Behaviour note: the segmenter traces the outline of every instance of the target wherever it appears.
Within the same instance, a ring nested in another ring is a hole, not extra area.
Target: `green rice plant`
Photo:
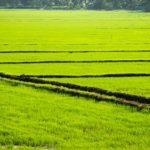
[[[0,104],[1,108],[0,111],[0,141],[1,145],[13,145],[20,146],[24,145],[34,147],[44,147],[56,149],[95,149],[99,148],[106,149],[149,149],[149,130],[150,123],[149,120],[149,113],[144,111],[138,111],[131,107],[125,106],[119,107],[121,106],[115,104],[103,102],[95,103],[92,99],[88,101],[84,98],[68,96],[63,94],[58,94],[40,89],[35,89],[31,87],[20,84],[16,84],[15,82],[8,82],[1,80],[0,83],[0,89],[1,93],[0,98],[1,99]]]
[[[24,74],[36,75],[40,74],[45,75],[92,75],[110,74],[125,73],[150,73],[150,68],[149,70],[150,63],[142,62],[138,62],[140,63],[76,63],[78,64],[70,63],[60,63],[48,64],[50,63],[44,64],[8,64],[0,65],[0,71],[6,73],[19,75]]]
[[[30,10],[0,10],[0,50],[64,50],[122,50],[149,50],[150,44],[149,36],[150,32],[149,28],[150,24],[150,14],[148,13],[124,11],[66,11]]]
[[[129,52],[131,51],[124,52],[82,52],[77,52],[77,51],[73,53],[66,52],[54,53],[45,53],[47,52],[39,53],[34,53],[36,52],[30,53],[9,53],[1,53],[1,50],[0,53],[0,62],[23,62],[42,61],[79,61],[87,61],[104,60],[141,60],[149,60],[150,58],[150,52]]]

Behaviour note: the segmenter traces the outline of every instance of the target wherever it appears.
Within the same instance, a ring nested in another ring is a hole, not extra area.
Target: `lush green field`
[[[0,10],[0,72],[13,75],[63,75],[61,76],[107,75],[114,74],[116,77],[94,77],[89,78],[85,77],[71,78],[67,77],[61,78],[44,78],[43,80],[71,83],[83,86],[102,88],[115,92],[121,92],[127,94],[132,94],[149,98],[150,96],[150,30],[150,14],[137,11],[61,11],[35,10]],[[98,150],[96,149],[109,150],[150,150],[150,114],[148,109],[140,110],[134,107],[115,104],[108,102],[95,102],[96,99],[78,95],[78,96],[66,94],[61,89],[76,92],[81,89],[68,89],[59,84],[59,86],[48,84],[44,85],[19,81],[15,81],[12,79],[6,80],[0,73],[0,149],[16,149],[20,150],[35,149],[73,149],[77,150],[81,149]],[[93,94],[95,92],[79,91],[83,93]],[[122,74],[127,77],[117,77],[117,74]],[[139,76],[128,77],[128,74],[134,74]],[[57,61],[65,61],[63,62],[55,62]],[[142,75],[140,74],[146,74],[147,76]]]
[[[148,13],[137,12],[117,11],[113,11],[108,12],[104,11],[55,11],[23,10],[0,10],[0,50],[76,50],[139,50],[149,50],[150,44],[150,14]]]
[[[150,73],[150,63],[76,63],[78,64],[70,63],[65,64],[63,63],[58,63],[50,64],[46,63],[48,64],[18,64],[0,65],[0,68],[1,72],[4,72],[12,74],[19,74],[17,75],[24,74],[33,74],[37,75],[40,74],[47,75],[49,74],[56,75],[60,74],[65,75],[74,75],[93,74],[97,74],[122,73]]]
[[[149,128],[150,124],[150,114],[145,112],[138,112],[136,109],[132,108],[104,102],[96,103],[91,99],[86,100],[86,99],[77,97],[73,97],[62,94],[56,94],[52,92],[48,92],[40,89],[35,89],[18,84],[0,81],[0,92],[1,90],[0,99],[1,99],[0,104],[1,107],[0,112],[0,143],[8,145],[28,145],[34,147],[50,147],[58,149],[96,149],[94,150],[101,149],[137,149],[142,150],[149,149],[150,145],[150,138],[149,140],[150,130]]]
[[[70,60],[75,61],[83,61],[108,60],[149,60],[150,56],[150,53],[148,52],[94,52],[76,53],[71,53],[67,52],[61,53],[36,53],[32,52],[34,53],[0,53],[0,62],[14,62],[31,61],[51,61],[49,60],[55,61],[59,60],[70,61]]]
[[[145,53],[131,52],[98,52],[76,53],[69,53],[63,52],[65,53],[21,53],[23,54],[19,53],[0,53],[0,62],[12,62],[29,61],[45,61],[54,60],[52,61],[59,60],[64,60],[68,61],[72,60],[76,61],[87,60],[87,61],[94,60],[130,60],[149,60],[150,56],[150,53],[146,52]]]

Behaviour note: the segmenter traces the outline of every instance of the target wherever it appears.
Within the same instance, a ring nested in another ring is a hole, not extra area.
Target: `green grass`
[[[61,11],[52,11],[44,10],[46,11],[32,10],[0,10],[0,50],[149,50],[150,44],[150,29],[149,31],[150,23],[150,14],[148,13],[137,12],[123,11]]]
[[[150,128],[149,113],[143,112],[139,112],[135,109],[131,107],[124,106],[120,107],[119,105],[108,103],[102,102],[96,103],[92,100],[87,101],[86,99],[77,97],[73,97],[61,94],[54,93],[36,89],[22,85],[18,85],[17,83],[8,83],[1,80],[0,83],[0,92],[1,90],[0,99],[1,99],[0,104],[1,107],[0,112],[0,143],[3,145],[19,145],[17,146],[25,145],[33,147],[50,147],[58,149],[137,149],[142,150],[149,149],[150,145],[150,141],[149,137],[150,133]]]

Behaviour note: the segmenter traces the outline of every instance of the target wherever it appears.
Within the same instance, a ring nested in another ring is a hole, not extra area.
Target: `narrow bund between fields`
[[[76,50],[70,51],[72,50],[65,51],[61,50],[63,51],[56,50],[54,52],[52,49],[51,51],[45,50],[47,51],[43,50],[44,51],[36,50],[17,50],[15,51],[11,50],[13,51],[9,50],[2,50],[4,51],[0,51],[0,53],[94,53],[109,52],[113,52],[111,53],[116,52],[122,52],[120,53],[125,52],[130,52],[128,53],[133,52],[140,52],[138,53],[148,52],[149,54],[150,50],[97,50],[99,51],[95,50],[85,50],[79,51],[81,50]]]
[[[150,74],[146,73],[125,73],[123,74],[108,74],[94,75],[24,75],[22,76],[29,77],[44,78],[110,78],[125,77],[149,77],[150,75]]]
[[[128,63],[128,62],[132,63],[136,62],[134,63],[139,62],[150,62],[150,60],[93,60],[83,61],[85,60],[77,61],[61,61],[57,60],[55,61],[33,61],[29,62],[31,61],[17,62],[0,62],[0,64],[40,64],[55,63],[121,63],[119,62],[124,63]]]
[[[141,109],[144,108],[150,108],[150,98],[145,97],[136,95],[126,94],[127,93],[114,92],[99,88],[84,86],[77,85],[75,84],[58,82],[56,81],[46,81],[41,79],[28,77],[26,76],[18,76],[1,73],[0,72],[0,77],[3,78],[13,80],[22,81],[26,83],[33,83],[36,85],[40,85],[42,84],[55,86],[55,88],[51,88],[43,86],[43,88],[41,85],[41,88],[48,89],[50,89],[56,92],[59,92],[69,94],[76,96],[82,96],[88,98],[92,98],[96,100],[97,101],[105,101],[118,103],[127,105],[134,106]]]

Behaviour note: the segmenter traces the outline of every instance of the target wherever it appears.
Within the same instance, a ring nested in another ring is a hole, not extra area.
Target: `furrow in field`
[[[117,52],[130,52],[128,53],[133,52],[150,52],[150,50],[97,50],[99,51],[93,50],[84,50],[82,51],[76,50],[70,51],[72,50],[68,51],[70,50],[66,51],[61,51],[57,50],[59,51],[55,51],[51,50],[53,51],[50,51],[46,50],[48,51],[42,50],[44,51],[34,50],[29,50],[31,51],[27,50],[17,50],[15,51],[7,50],[5,51],[0,51],[0,53],[95,53],[108,52],[112,52],[110,53]]]
[[[129,73],[125,74],[110,74],[96,75],[24,75],[25,77],[29,77],[44,78],[105,78],[109,77],[107,78],[113,77],[117,77],[115,78],[120,77],[149,77],[150,75],[150,74],[142,73]]]
[[[0,62],[0,64],[37,64],[52,63],[118,63],[123,62],[121,63],[134,62],[132,63],[137,62],[150,62],[150,60],[92,60],[86,61],[82,60],[80,61],[34,61],[30,62],[26,61],[27,62],[23,61],[25,62]]]
[[[0,77],[14,80],[26,82],[38,84],[47,84],[55,86],[60,87],[66,88],[72,90],[78,90],[82,92],[87,92],[91,93],[95,95],[96,94],[97,96],[97,94],[101,96],[102,95],[109,97],[115,97],[116,100],[114,102],[118,101],[117,102],[119,103],[138,106],[138,107],[142,107],[146,105],[146,104],[150,104],[150,98],[145,97],[136,95],[126,94],[127,93],[114,92],[99,88],[84,86],[82,86],[74,84],[69,83],[65,83],[54,81],[47,81],[35,78],[31,78],[23,76],[17,76],[1,73],[0,72]]]

